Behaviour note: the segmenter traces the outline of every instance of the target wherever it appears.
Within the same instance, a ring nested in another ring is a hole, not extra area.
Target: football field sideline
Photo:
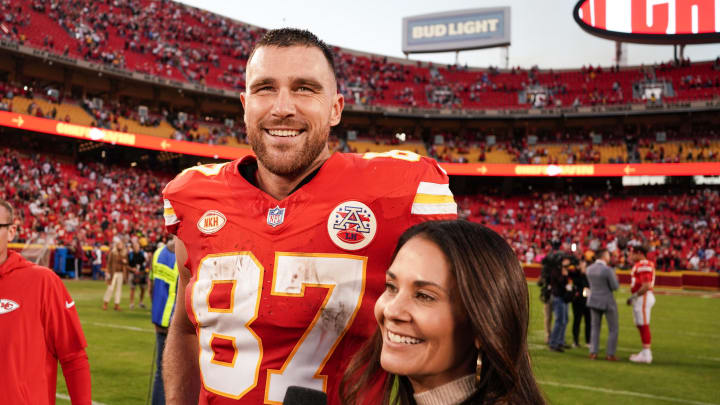
[[[60,393],[56,393],[56,398],[65,401],[70,402],[70,398],[68,395]],[[92,405],[109,405],[101,402],[92,401]]]
[[[713,403],[694,401],[680,398],[676,398],[630,391],[609,389],[607,388],[595,387],[573,384],[561,383],[550,381],[538,380],[538,383],[542,385],[547,385],[565,388],[599,392],[615,395],[619,395],[643,398],[692,405],[720,405],[717,403]]]
[[[600,392],[615,395],[619,395],[644,398],[691,405],[720,405],[720,404],[695,401],[677,398],[667,397],[644,393],[595,387],[573,384],[568,384],[549,381],[538,381],[540,384],[566,388]],[[56,393],[57,398],[68,402],[70,401],[70,397],[64,394]],[[92,405],[111,405],[104,403],[93,401]]]
[[[707,300],[695,295],[669,295],[660,297],[653,311],[653,343],[654,361],[652,365],[636,365],[627,360],[628,354],[640,350],[641,344],[629,310],[623,305],[618,305],[620,331],[618,344],[619,362],[588,361],[588,348],[571,348],[562,353],[551,352],[544,343],[542,304],[536,299],[532,299],[528,341],[531,353],[534,373],[549,403],[556,405],[611,403],[618,405],[647,405],[664,404],[691,405],[720,405],[717,382],[720,377],[720,360],[715,343],[718,332],[717,314],[720,309],[720,300]],[[65,282],[75,300],[88,344],[87,350],[91,368],[94,405],[127,405],[144,404],[147,400],[148,386],[154,362],[155,332],[151,322],[149,309],[125,309],[119,312],[102,310],[102,301],[106,283],[82,280]],[[57,404],[62,405],[70,404],[64,379],[59,369]],[[623,304],[628,295],[627,290],[617,293],[618,304]],[[607,328],[604,327],[600,339],[602,348],[606,343]],[[129,292],[126,287],[123,292],[123,304],[127,307]],[[572,343],[571,330],[568,326],[566,340]],[[532,283],[529,287],[534,296],[538,288]],[[654,383],[644,384],[649,379]]]

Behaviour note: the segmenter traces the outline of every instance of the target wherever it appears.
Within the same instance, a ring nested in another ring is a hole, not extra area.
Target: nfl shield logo
[[[273,227],[276,227],[282,224],[284,221],[285,208],[280,208],[278,205],[274,208],[269,209],[267,217],[267,224]]]

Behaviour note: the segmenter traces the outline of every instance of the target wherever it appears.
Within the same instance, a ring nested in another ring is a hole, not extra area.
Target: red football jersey
[[[631,271],[631,293],[635,293],[639,290],[643,283],[647,282],[650,283],[650,287],[649,291],[653,290],[655,278],[655,266],[651,261],[647,260],[642,260],[636,263],[635,263]]]
[[[377,327],[373,312],[374,303],[384,289],[385,275],[399,235],[413,224],[434,219],[455,219],[457,208],[449,188],[447,175],[435,161],[409,152],[393,152],[358,155],[334,153],[309,182],[280,202],[251,184],[240,175],[238,167],[241,161],[193,167],[184,171],[166,186],[164,191],[166,227],[185,243],[192,277],[186,291],[186,310],[198,333],[202,384],[201,403],[224,404],[281,404],[288,386],[301,386],[327,392],[331,404],[338,403],[338,385],[347,362]]]
[[[60,278],[49,269],[33,264],[25,259],[18,253],[9,251],[7,260],[0,266],[0,332],[0,363],[3,371],[0,380],[0,404],[55,404],[58,360],[74,356],[87,346],[74,303]],[[88,395],[87,403],[91,403]]]

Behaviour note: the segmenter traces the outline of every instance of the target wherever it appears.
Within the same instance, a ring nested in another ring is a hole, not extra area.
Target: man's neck
[[[324,164],[331,156],[330,152],[327,150],[317,157],[314,162],[299,175],[293,176],[282,176],[271,172],[258,161],[257,179],[259,188],[274,198],[279,201],[284,199],[289,196],[306,177]]]

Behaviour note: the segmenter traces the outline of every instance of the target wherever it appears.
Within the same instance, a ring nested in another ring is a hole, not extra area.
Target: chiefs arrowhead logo
[[[0,315],[8,313],[13,311],[19,308],[19,304],[12,300],[6,299],[0,299]]]

